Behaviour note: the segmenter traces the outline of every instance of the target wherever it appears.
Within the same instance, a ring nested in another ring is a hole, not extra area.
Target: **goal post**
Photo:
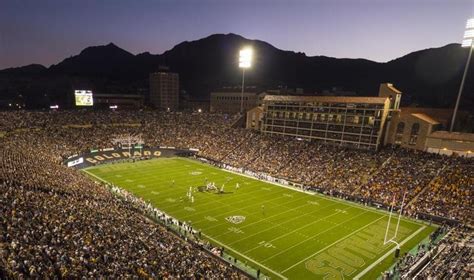
[[[384,242],[383,244],[384,246],[390,242],[396,244],[397,248],[396,255],[398,255],[400,247],[399,243],[394,240],[397,238],[401,217],[403,212],[404,204],[405,204],[406,192],[405,192],[402,199],[401,206],[399,211],[395,229],[395,231],[392,237],[388,238],[389,233],[390,229],[393,212],[396,201],[396,196],[395,194],[389,211],[389,217],[386,230],[385,233]]]

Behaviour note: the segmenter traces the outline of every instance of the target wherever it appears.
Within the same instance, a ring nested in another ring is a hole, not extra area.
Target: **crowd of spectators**
[[[445,159],[445,166],[435,178],[430,185],[424,194],[419,196],[412,204],[425,211],[433,215],[445,217],[456,220],[464,221],[468,224],[474,224],[474,210],[473,208],[474,194],[473,190],[474,186],[474,166],[471,161],[459,159]]]
[[[471,228],[461,226],[452,230],[441,242],[432,259],[427,265],[416,277],[416,279],[474,279],[474,234]]]
[[[114,195],[105,187],[90,180],[76,171],[61,165],[61,153],[71,152],[78,148],[67,146],[77,141],[75,137],[80,136],[75,131],[56,136],[46,135],[46,131],[18,131],[0,139],[1,148],[0,157],[0,278],[24,279],[29,278],[105,278],[119,279],[138,278],[171,279],[183,278],[190,279],[231,279],[248,278],[231,265],[218,259],[194,244],[185,241],[161,226],[149,220],[135,204]],[[80,129],[80,135],[87,135],[93,141],[90,132]]]
[[[111,195],[108,190],[90,181],[76,171],[62,166],[61,162],[68,156],[96,148],[110,147],[117,136],[129,134],[140,135],[148,146],[167,146],[199,149],[199,156],[250,171],[288,180],[309,188],[316,188],[328,193],[337,193],[389,206],[394,198],[399,202],[405,193],[409,214],[425,213],[457,220],[465,224],[473,224],[474,164],[473,160],[416,152],[394,147],[386,147],[377,153],[331,146],[320,143],[273,135],[263,135],[258,132],[232,127],[237,117],[223,114],[193,113],[165,113],[154,111],[127,112],[61,111],[57,112],[0,112],[0,142],[2,149],[0,168],[0,260],[5,260],[9,271],[26,276],[43,275],[88,275],[92,277],[99,275],[114,277],[140,274],[159,278],[192,275],[206,277],[238,278],[242,276],[226,265],[209,257],[204,253],[150,222],[132,205]],[[127,265],[131,259],[134,265]]]

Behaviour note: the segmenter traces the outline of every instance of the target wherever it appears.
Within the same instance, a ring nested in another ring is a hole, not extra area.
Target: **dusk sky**
[[[235,33],[250,39],[257,39],[265,41],[280,49],[304,52],[309,56],[320,55],[351,58],[364,58],[384,62],[417,50],[461,42],[466,20],[474,15],[474,0],[259,0],[238,0],[138,0],[134,1],[112,0],[0,0],[0,69],[37,63],[49,66],[75,54],[89,46],[106,44],[111,42],[135,54],[148,51],[154,54],[162,53],[180,42],[195,40],[216,33]]]

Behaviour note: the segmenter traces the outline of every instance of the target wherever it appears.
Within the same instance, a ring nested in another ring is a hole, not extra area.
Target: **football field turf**
[[[123,188],[151,203],[158,209],[179,220],[191,223],[194,229],[202,231],[203,237],[216,245],[225,247],[228,253],[262,271],[273,279],[346,279],[351,278],[374,279],[396,261],[394,257],[395,243],[383,245],[388,221],[388,213],[353,203],[318,194],[310,194],[229,172],[194,160],[182,158],[162,158],[132,163],[109,164],[89,168],[84,171],[95,177]],[[398,233],[394,240],[402,245],[402,254],[414,247],[431,233],[435,227],[402,218],[400,222]],[[190,187],[204,186],[206,178],[220,189],[224,183],[224,194],[194,191],[194,203],[187,199],[186,194]],[[394,236],[397,220],[392,216],[388,237]]]

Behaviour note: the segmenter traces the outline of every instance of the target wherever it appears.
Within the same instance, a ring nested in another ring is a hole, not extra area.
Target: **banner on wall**
[[[69,167],[83,168],[99,164],[115,161],[131,159],[147,159],[163,157],[190,156],[196,153],[196,151],[185,149],[171,149],[168,147],[167,149],[159,148],[150,148],[140,147],[142,148],[128,150],[108,148],[102,149],[92,149],[88,152],[80,155],[69,157],[64,163]]]

